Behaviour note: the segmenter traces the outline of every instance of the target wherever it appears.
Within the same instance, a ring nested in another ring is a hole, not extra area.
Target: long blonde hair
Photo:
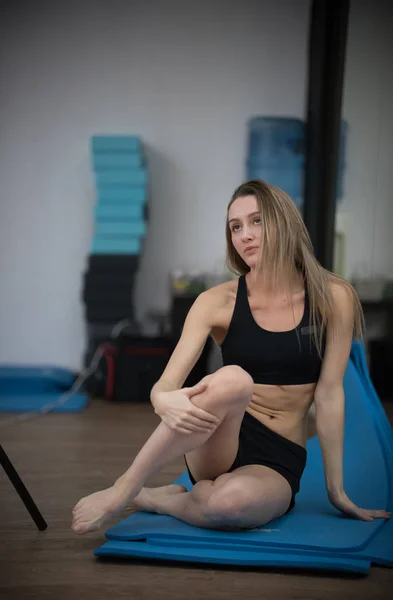
[[[353,338],[360,339],[364,336],[364,318],[361,304],[354,288],[348,281],[324,268],[315,257],[311,240],[301,215],[295,204],[286,192],[261,180],[251,180],[240,185],[235,191],[227,207],[226,230],[226,260],[228,268],[237,275],[244,275],[251,270],[232,245],[232,235],[228,220],[229,209],[236,199],[247,196],[252,196],[256,198],[261,221],[261,244],[257,270],[267,272],[272,290],[289,275],[301,274],[305,283],[310,303],[310,326],[318,351],[322,352],[323,337],[326,326],[333,314],[334,308],[331,283],[337,283],[345,289],[353,301],[354,311]]]

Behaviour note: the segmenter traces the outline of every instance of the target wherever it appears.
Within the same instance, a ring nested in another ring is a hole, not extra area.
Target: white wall
[[[0,79],[1,83],[0,138],[0,287],[0,362],[54,363],[78,369],[84,349],[84,322],[80,291],[92,230],[93,185],[89,161],[89,137],[96,133],[129,133],[141,135],[147,146],[151,175],[152,197],[151,220],[136,296],[139,316],[152,305],[166,307],[169,301],[167,280],[169,270],[181,264],[209,270],[224,258],[224,210],[233,190],[243,179],[247,119],[256,114],[303,117],[305,106],[306,50],[309,0],[199,0],[86,1],[14,3],[2,17]]]
[[[343,104],[343,116],[349,123],[347,158],[347,169],[345,177],[345,197],[340,210],[346,236],[346,247],[345,276],[388,276],[393,278],[393,72],[393,3],[389,0],[352,0],[351,5]]]

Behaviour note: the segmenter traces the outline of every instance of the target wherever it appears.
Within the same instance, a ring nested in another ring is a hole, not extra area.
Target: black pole
[[[1,445],[0,446],[0,464],[3,468],[21,499],[36,525],[41,532],[47,528],[47,524],[20,477]]]
[[[317,258],[323,266],[329,270],[333,270],[335,217],[339,160],[341,113],[347,33],[349,13],[349,0],[313,0],[310,18],[308,59],[308,97],[306,139],[306,149],[303,217],[311,238]]]

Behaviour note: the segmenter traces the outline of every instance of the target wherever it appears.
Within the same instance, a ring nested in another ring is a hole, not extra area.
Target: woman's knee
[[[250,517],[250,511],[253,505],[253,499],[250,490],[245,489],[240,483],[227,481],[220,486],[216,483],[211,490],[211,493],[206,503],[205,509],[206,515],[210,520],[219,524],[226,524],[229,526],[239,528],[246,528]]]
[[[219,389],[224,390],[238,397],[251,397],[254,389],[254,383],[252,377],[242,368],[236,365],[231,365],[227,366],[224,366],[215,373],[211,380],[211,385]]]
[[[211,412],[216,415],[223,418],[230,413],[243,413],[252,398],[254,384],[252,378],[242,368],[235,366],[227,366],[206,377],[207,389],[199,395],[192,397],[192,402],[197,406]]]

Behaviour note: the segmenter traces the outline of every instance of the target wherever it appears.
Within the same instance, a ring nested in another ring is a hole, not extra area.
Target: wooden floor
[[[38,532],[4,473],[0,471],[0,600],[38,599],[43,600],[92,600],[199,599],[203,598],[280,600],[331,599],[341,593],[346,600],[382,600],[392,598],[393,569],[373,567],[368,576],[345,576],[323,572],[303,572],[254,568],[249,569],[139,561],[101,561],[92,556],[93,549],[104,543],[103,531],[83,538],[74,535],[70,529],[71,509],[80,497],[109,485],[123,472],[159,421],[149,405],[114,405],[95,399],[84,413],[69,415],[52,414],[9,428],[0,428],[0,441],[50,525],[46,532]],[[185,469],[182,460],[178,460],[148,482],[154,486],[171,482]],[[385,405],[392,423],[393,417],[393,401]]]

